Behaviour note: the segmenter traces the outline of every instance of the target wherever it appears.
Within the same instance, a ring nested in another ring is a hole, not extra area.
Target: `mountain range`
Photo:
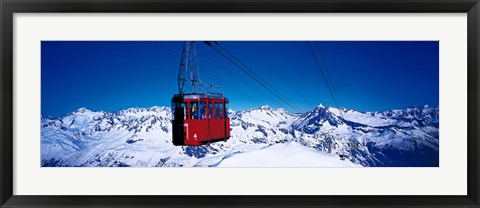
[[[225,167],[263,167],[302,167],[439,167],[439,108],[429,106],[417,107],[381,112],[362,112],[350,109],[319,106],[310,111],[302,114],[294,114],[280,108],[274,109],[268,106],[241,111],[228,111],[231,122],[231,138],[226,142],[219,142],[206,146],[193,147],[189,146],[173,146],[171,139],[171,125],[172,113],[169,107],[131,108],[113,112],[93,111],[82,108],[61,117],[41,116],[41,167]],[[282,158],[289,163],[279,163],[277,158]]]

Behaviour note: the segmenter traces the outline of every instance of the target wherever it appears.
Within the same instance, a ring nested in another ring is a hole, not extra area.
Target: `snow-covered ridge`
[[[347,154],[359,163],[370,166],[400,166],[433,164],[433,166],[438,165],[438,155],[439,135],[438,133],[439,111],[438,107],[422,106],[424,107],[412,107],[401,110],[394,110],[383,112],[361,112],[342,108],[324,107],[319,105],[312,111],[304,114],[292,124],[292,128],[302,132],[299,141],[307,146],[315,147],[324,151],[340,154]]]
[[[222,166],[221,162],[230,155],[256,151],[279,143],[294,142],[312,150],[331,155],[334,159],[343,154],[351,163],[368,166],[438,166],[438,132],[439,112],[438,107],[425,106],[382,112],[361,112],[349,109],[326,107],[320,104],[314,109],[301,115],[290,113],[283,109],[274,109],[268,106],[242,111],[228,111],[231,122],[231,138],[226,142],[215,143],[210,146],[194,147],[175,147],[171,142],[171,111],[169,107],[131,108],[120,110],[114,112],[92,111],[85,108],[81,108],[64,116],[56,118],[42,116],[41,146],[42,166],[138,166],[142,167],[163,166]]]
[[[329,107],[325,108],[324,107],[320,107],[334,114],[338,117],[341,117],[346,120],[357,123],[375,127],[383,126],[396,125],[406,125],[405,122],[417,120],[418,121],[424,121],[430,124],[438,123],[439,113],[439,107],[431,107],[427,105],[421,107],[410,107],[405,109],[401,109],[391,110],[383,112],[362,112],[349,109]]]

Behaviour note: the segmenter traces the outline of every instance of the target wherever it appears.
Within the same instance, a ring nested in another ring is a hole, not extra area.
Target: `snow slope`
[[[307,147],[296,142],[285,142],[287,143],[275,144],[270,146],[256,151],[234,154],[222,160],[218,166],[219,167],[362,167],[361,165],[355,164],[348,160],[341,160],[336,156]]]

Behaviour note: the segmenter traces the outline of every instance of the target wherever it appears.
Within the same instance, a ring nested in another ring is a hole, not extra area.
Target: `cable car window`
[[[229,117],[228,116],[229,103],[227,101],[225,104],[225,118]]]
[[[178,104],[179,103],[172,102],[171,105],[172,116],[172,120],[175,120],[176,114],[175,114]]]
[[[214,104],[215,111],[214,114],[215,118],[219,118],[219,104],[220,103],[216,102]]]
[[[173,119],[183,119],[183,120],[187,119],[187,113],[186,109],[187,107],[187,103],[183,103],[184,102],[180,103],[172,103],[172,109]]]
[[[224,104],[223,103],[219,103],[219,118],[223,118],[224,116]]]
[[[180,111],[182,115],[180,116],[183,117],[184,120],[188,118],[187,113],[187,103],[184,102],[180,103],[179,113]]]
[[[199,117],[199,111],[198,107],[199,107],[198,101],[192,101],[194,102],[190,102],[190,118],[194,120],[195,120],[199,119],[200,115]]]
[[[213,104],[214,103],[210,102],[208,104],[208,118],[211,119],[213,114]]]
[[[204,101],[200,101],[199,110],[199,119],[206,119],[206,102]]]

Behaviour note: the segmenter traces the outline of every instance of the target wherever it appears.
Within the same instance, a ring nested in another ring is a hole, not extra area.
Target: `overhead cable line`
[[[331,86],[334,83],[330,83],[328,80],[326,73],[322,68],[318,60],[314,50],[311,44],[309,43],[307,43],[307,47],[308,47],[311,54],[313,58],[315,63],[321,74],[321,76],[324,81],[331,96],[335,104],[339,110],[341,115],[345,118],[342,111],[341,110],[337,99]]]
[[[231,73],[225,73],[233,79],[235,80],[239,80],[242,82],[238,82],[244,85],[246,88],[252,87],[247,85],[247,81],[245,80],[243,76],[236,71],[232,71],[238,76],[236,77]],[[233,70],[228,70],[227,67],[226,67],[219,63],[213,58],[209,56],[206,52],[204,52],[201,50],[199,50],[200,54],[205,56],[207,59],[208,60],[215,64],[226,71],[231,71]],[[264,92],[260,90],[254,90],[256,91],[252,91],[262,96],[271,99],[272,99],[269,95]],[[276,102],[274,103],[274,107],[281,107],[282,105],[277,102],[272,100],[272,102]]]
[[[238,94],[249,98],[250,99],[259,106],[262,105],[258,100],[252,97],[245,92],[237,88],[232,85],[230,85],[229,88],[234,92]],[[217,80],[225,85],[229,85],[228,82],[221,79],[217,76],[214,75],[206,70],[203,70],[203,72],[208,76],[206,77],[211,77],[212,79]],[[170,49],[159,43],[155,46],[160,46],[161,48],[166,50],[167,54],[172,56],[173,57],[178,57],[173,50]],[[203,67],[202,69],[204,69]]]
[[[213,46],[213,44],[208,44],[209,46],[222,56],[228,60],[234,65],[238,68],[240,69],[259,84],[269,91],[279,99],[285,103],[293,110],[299,112],[301,112],[300,108],[299,108],[278,91],[269,84],[251,69],[246,65],[239,60],[220,45],[217,42],[216,45],[217,47]]]
[[[322,69],[322,68],[318,61],[316,56],[315,55],[312,44],[307,43],[308,46],[317,66],[322,74],[322,78],[323,78],[336,105],[342,118],[346,121],[348,120],[340,107],[337,97],[333,82],[333,81],[329,75],[328,69],[317,43],[315,43],[315,44],[317,51],[321,58],[323,65],[324,63],[325,69]],[[347,124],[347,130],[348,128],[350,134],[350,138],[353,138],[353,130],[351,126]],[[349,148],[350,156],[352,153],[352,145],[353,144],[349,143]]]
[[[326,62],[317,43],[316,41],[315,44],[315,45],[322,62],[327,75],[327,77],[330,81],[332,85],[333,91],[337,97],[338,101],[339,100],[341,99],[338,99],[338,94],[336,90],[335,85],[334,86],[333,81],[330,75],[330,73],[326,64]]]
[[[314,108],[315,106],[312,102],[308,101],[304,95],[290,82],[290,80],[285,77],[285,76],[267,56],[257,47],[254,44],[250,43],[251,46],[270,64],[272,68],[273,69],[278,72],[278,73],[290,86],[306,103],[310,105],[310,107]]]

